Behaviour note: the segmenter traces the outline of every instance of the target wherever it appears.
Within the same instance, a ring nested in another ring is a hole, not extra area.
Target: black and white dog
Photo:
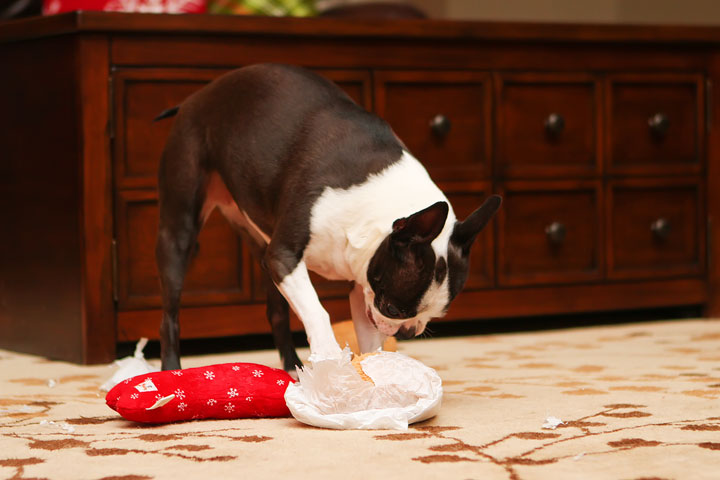
[[[167,142],[159,170],[160,217],[156,253],[162,288],[161,358],[163,370],[180,368],[178,312],[184,276],[195,246],[197,234],[213,209],[218,208],[236,230],[249,236],[268,274],[267,313],[284,368],[289,371],[301,364],[291,338],[288,303],[304,325],[311,351],[311,360],[340,357],[341,349],[334,338],[328,313],[323,308],[309,278],[308,269],[328,278],[354,281],[349,301],[360,348],[364,352],[378,349],[387,335],[409,338],[422,333],[430,319],[442,316],[467,279],[469,250],[475,238],[500,207],[500,196],[491,196],[463,222],[457,220],[448,201],[419,162],[408,151],[384,121],[355,104],[342,90],[324,78],[298,67],[264,64],[238,69],[220,77],[157,118],[177,116]]]

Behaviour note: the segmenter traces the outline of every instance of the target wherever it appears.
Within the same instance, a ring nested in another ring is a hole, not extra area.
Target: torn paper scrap
[[[66,422],[58,423],[54,421],[43,420],[38,424],[44,426],[58,427],[65,431],[69,433],[74,433],[75,431],[75,427],[71,425]]]
[[[542,426],[543,429],[555,429],[560,425],[564,423],[562,420],[556,417],[552,416],[548,416],[545,421],[545,422]]]
[[[409,424],[431,418],[439,411],[443,395],[441,379],[433,369],[412,358],[396,352],[381,352],[361,360],[362,370],[372,381],[364,381],[351,362],[352,352],[346,348],[341,359],[326,360],[313,362],[298,371],[299,382],[289,386],[285,394],[286,403],[294,417],[304,423],[320,427],[336,429],[395,429],[406,430]]]
[[[99,388],[103,391],[109,391],[117,384],[125,380],[136,376],[159,371],[160,369],[148,363],[145,359],[143,354],[143,350],[148,341],[148,338],[141,338],[138,342],[133,356],[123,358],[114,362],[118,369],[111,378]]]

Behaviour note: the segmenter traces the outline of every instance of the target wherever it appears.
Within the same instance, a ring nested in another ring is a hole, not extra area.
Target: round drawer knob
[[[547,133],[551,136],[555,137],[561,134],[564,129],[565,125],[565,121],[562,115],[555,113],[550,113],[544,122],[544,126]]]
[[[669,236],[671,229],[671,225],[669,221],[665,218],[661,217],[652,222],[651,226],[651,230],[655,237],[661,240],[665,240]]]
[[[545,228],[545,232],[548,239],[552,244],[559,244],[563,242],[565,238],[566,234],[566,229],[565,225],[559,222],[553,222]]]
[[[441,138],[447,136],[451,128],[451,121],[446,116],[442,114],[438,114],[433,117],[430,122],[430,126],[432,133]]]
[[[657,138],[661,138],[666,135],[670,125],[670,121],[666,114],[659,112],[650,117],[648,120],[648,124],[650,131],[653,136]]]

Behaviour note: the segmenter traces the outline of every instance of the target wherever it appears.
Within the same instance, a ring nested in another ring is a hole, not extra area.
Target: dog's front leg
[[[363,288],[361,285],[356,283],[349,296],[352,319],[358,342],[360,353],[374,352],[381,348],[386,338],[372,323],[367,315],[364,301]]]
[[[311,354],[309,361],[313,362],[319,360],[340,358],[342,353],[332,330],[329,315],[322,305],[310,280],[306,265],[303,260],[297,261],[295,255],[279,255],[270,247],[265,258],[266,266],[274,282],[293,310],[303,323],[310,346]]]

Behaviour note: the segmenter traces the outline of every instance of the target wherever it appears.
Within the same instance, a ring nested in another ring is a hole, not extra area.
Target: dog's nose
[[[397,332],[394,336],[399,339],[404,340],[410,339],[416,336],[416,326],[410,326],[412,327],[401,326]]]

